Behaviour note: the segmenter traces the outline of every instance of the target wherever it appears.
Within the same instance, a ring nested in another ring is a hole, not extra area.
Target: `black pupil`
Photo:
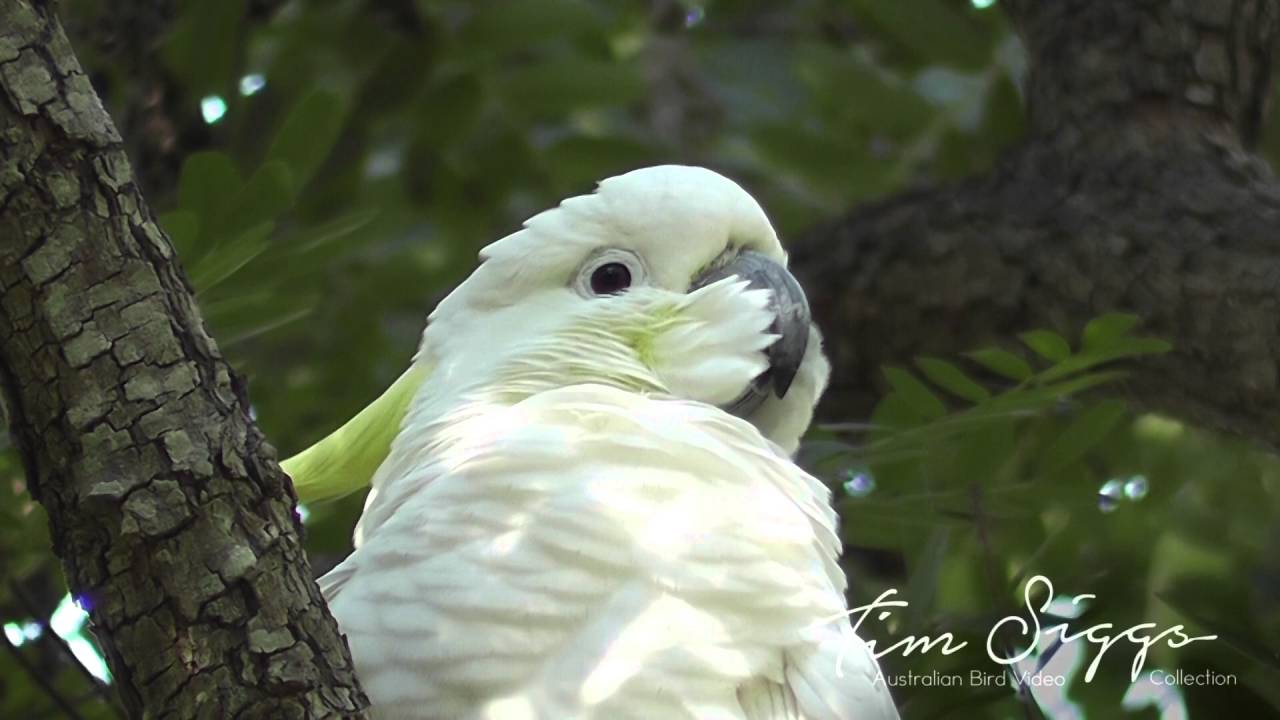
[[[598,295],[605,295],[618,293],[628,288],[632,280],[629,269],[622,263],[613,262],[602,265],[594,271],[591,277],[591,291]]]

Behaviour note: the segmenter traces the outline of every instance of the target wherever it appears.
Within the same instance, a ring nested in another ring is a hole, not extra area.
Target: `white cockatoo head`
[[[787,256],[760,205],[736,183],[708,169],[669,165],[642,169],[602,181],[594,194],[571,198],[527,221],[522,229],[482,249],[480,266],[431,314],[415,363],[428,368],[430,377],[418,393],[413,415],[441,413],[478,394],[515,401],[542,389],[580,383],[601,383],[674,398],[712,403],[747,420],[786,453],[794,452],[830,371],[801,288],[786,268]]]

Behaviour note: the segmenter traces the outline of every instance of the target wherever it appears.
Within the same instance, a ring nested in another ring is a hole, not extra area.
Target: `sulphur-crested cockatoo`
[[[663,165],[604,180],[594,194],[567,200],[481,252],[481,265],[432,312],[412,368],[377,402],[330,437],[286,464],[303,499],[324,498],[361,486],[377,466],[351,555],[319,582],[347,641],[378,718],[529,719],[885,720],[898,717],[876,662],[847,619],[835,516],[825,486],[790,461],[829,373],[802,291],[785,267],[786,256],[761,207],[739,185],[707,169]]]

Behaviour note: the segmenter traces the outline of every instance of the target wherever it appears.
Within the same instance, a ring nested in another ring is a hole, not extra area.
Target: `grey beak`
[[[769,362],[769,369],[753,380],[741,397],[725,409],[740,417],[746,417],[764,401],[771,389],[779,398],[784,397],[797,373],[808,343],[811,319],[806,297],[797,280],[784,266],[765,255],[754,251],[743,251],[730,261],[710,269],[695,280],[690,290],[694,290],[730,276],[736,276],[748,282],[750,287],[772,290],[770,308],[775,314],[775,319],[769,330],[780,337],[765,351]]]

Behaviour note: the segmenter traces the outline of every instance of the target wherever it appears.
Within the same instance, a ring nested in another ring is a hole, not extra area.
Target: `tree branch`
[[[1172,354],[1144,361],[1127,387],[1135,404],[1234,432],[1271,447],[1280,447],[1280,339],[1277,335],[1280,257],[1273,238],[1280,216],[1280,190],[1264,162],[1247,152],[1262,121],[1280,12],[1278,0],[1139,3],[1081,0],[1047,3],[1014,0],[1009,7],[1027,46],[1031,63],[1028,99],[1032,135],[990,174],[954,185],[916,191],[858,210],[802,242],[793,258],[814,299],[815,316],[828,332],[837,383],[827,397],[825,415],[844,418],[866,414],[879,386],[878,367],[922,354],[955,354],[1036,326],[1075,335],[1089,319],[1108,311],[1127,310],[1142,316],[1147,331],[1175,343]]]
[[[24,459],[33,496],[48,509],[54,543],[76,598],[89,608],[118,688],[131,714],[170,717],[361,717],[367,701],[357,685],[346,647],[315,585],[301,544],[293,491],[249,415],[243,388],[206,332],[169,243],[142,198],[114,127],[78,64],[49,3],[18,0],[0,5],[0,343],[0,376],[11,431]]]
[[[40,669],[32,665],[10,641],[6,636],[0,636],[0,641],[16,663],[32,682],[39,686],[44,693],[57,708],[63,712],[64,716],[69,720],[83,720],[83,716],[77,711],[73,702],[68,699],[51,683]]]
[[[68,643],[54,631],[41,634],[41,640],[54,646],[63,661],[75,668],[95,694],[106,703],[111,704],[113,700],[112,692],[107,684],[92,674],[88,669],[75,655]],[[23,611],[29,617],[47,617],[48,615],[23,587],[21,583],[11,580],[8,584],[9,593],[17,600]],[[119,709],[117,705],[115,710],[119,715]]]

